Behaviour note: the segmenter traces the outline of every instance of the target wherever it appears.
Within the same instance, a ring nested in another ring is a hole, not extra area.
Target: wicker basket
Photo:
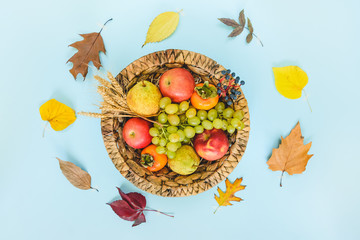
[[[122,137],[122,127],[124,123],[124,118],[103,118],[101,122],[101,126],[104,143],[108,153],[115,166],[123,176],[139,188],[150,193],[166,197],[177,197],[193,195],[203,192],[215,186],[227,177],[237,165],[241,158],[245,150],[249,136],[250,124],[247,102],[242,91],[242,93],[234,104],[234,110],[242,109],[245,112],[244,119],[245,128],[232,135],[229,140],[231,146],[227,154],[219,160],[213,162],[202,160],[199,167],[193,174],[186,176],[182,176],[177,174],[166,167],[157,172],[151,172],[141,166],[139,162],[140,158],[140,151],[127,146]],[[196,83],[207,81],[214,84],[218,82],[221,75],[220,71],[226,69],[213,60],[201,54],[189,51],[169,49],[164,51],[155,52],[142,57],[133,62],[120,72],[116,78],[119,82],[127,91],[138,81],[145,79],[150,81],[157,85],[159,78],[166,70],[177,67],[182,67],[190,70],[195,79]]]

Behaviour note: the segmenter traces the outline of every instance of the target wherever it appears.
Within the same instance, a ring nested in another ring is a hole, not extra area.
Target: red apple
[[[140,118],[130,118],[125,124],[123,128],[123,137],[126,143],[130,146],[134,148],[139,149],[143,148],[147,146],[151,143],[152,139],[152,138],[149,133],[149,131],[151,124],[147,121]]]
[[[223,130],[213,128],[215,129],[210,130],[206,130],[202,133],[196,135],[193,142],[194,146],[195,149],[199,156],[209,161],[213,161],[219,159],[224,156],[227,152],[229,147],[229,144],[227,136]]]
[[[190,99],[194,91],[195,86],[195,82],[193,77],[191,73],[187,70],[183,68],[174,68],[167,71],[160,77],[159,84],[160,90],[163,96],[171,98],[172,101],[178,103]]]

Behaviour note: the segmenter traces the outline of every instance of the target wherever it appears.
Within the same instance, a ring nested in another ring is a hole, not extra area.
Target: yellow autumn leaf
[[[146,45],[148,43],[155,42],[159,42],[167,38],[176,30],[179,20],[179,12],[166,12],[159,14],[152,22],[147,33],[146,40],[142,47]]]
[[[296,99],[301,97],[303,88],[307,85],[308,81],[308,77],[307,75],[300,67],[296,66],[288,66],[284,67],[273,67],[273,69],[275,80],[275,84],[276,88],[280,94],[287,98],[292,99]]]
[[[241,178],[237,178],[232,184],[227,178],[225,181],[226,187],[226,191],[224,192],[218,187],[217,192],[218,190],[219,196],[215,195],[215,199],[219,205],[216,209],[214,213],[216,213],[217,209],[222,206],[229,206],[233,204],[229,202],[232,201],[240,202],[242,199],[240,198],[235,196],[234,194],[239,191],[245,189],[246,186],[242,185],[241,184],[243,179]]]
[[[63,130],[73,123],[76,119],[75,111],[71,108],[64,104],[54,99],[51,99],[43,104],[40,108],[40,113],[42,120],[47,121],[49,122],[51,126],[55,131],[59,131]]]

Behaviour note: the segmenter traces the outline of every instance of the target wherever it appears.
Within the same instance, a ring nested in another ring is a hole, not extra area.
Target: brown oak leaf
[[[298,122],[296,126],[292,129],[290,133],[285,139],[281,136],[281,142],[278,148],[274,148],[271,156],[267,163],[269,167],[272,171],[282,171],[280,185],[282,188],[282,177],[285,171],[290,175],[296,174],[300,174],[305,171],[307,163],[314,154],[307,154],[310,149],[312,142],[304,145],[303,141],[303,137],[301,133],[300,123]]]
[[[106,52],[102,36],[101,35],[102,28],[99,33],[95,32],[86,34],[80,34],[83,38],[83,40],[68,45],[75,48],[79,51],[73,55],[67,62],[72,62],[73,66],[70,72],[75,80],[79,73],[85,78],[88,72],[88,68],[89,62],[93,62],[93,64],[98,70],[102,66],[100,60],[99,53],[102,52],[105,54]],[[106,23],[113,19],[109,19],[103,26],[104,27]]]

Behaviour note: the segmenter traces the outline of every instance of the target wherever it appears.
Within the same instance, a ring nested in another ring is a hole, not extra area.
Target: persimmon
[[[205,83],[200,83],[196,85],[195,90],[191,97],[191,103],[196,109],[203,110],[208,110],[216,106],[217,102],[218,104],[219,97],[217,93],[217,89],[214,85],[210,84],[209,84],[207,80]]]
[[[166,155],[167,154],[160,154],[156,152],[157,145],[151,145],[142,150],[141,155],[141,164],[148,169],[148,170],[153,172],[161,170],[167,163],[168,159]]]

